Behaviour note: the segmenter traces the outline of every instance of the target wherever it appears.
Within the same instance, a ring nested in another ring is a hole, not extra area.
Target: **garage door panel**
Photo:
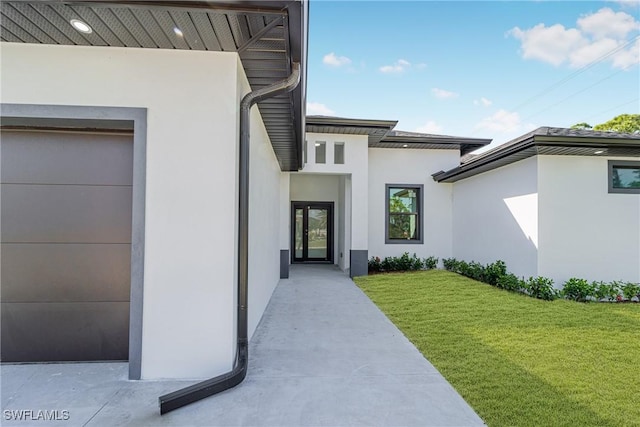
[[[2,242],[46,242],[69,243],[131,243],[131,221],[132,187],[92,186],[78,185],[73,186],[2,184]]]
[[[1,304],[2,361],[6,362],[19,361],[24,362],[55,361],[128,360],[128,340],[129,302],[71,303],[5,303]]]
[[[1,359],[8,362],[128,360],[130,299],[133,148],[131,135],[30,130],[26,131],[2,131],[0,170],[0,224],[2,228],[0,309]]]
[[[132,164],[131,135],[99,135],[101,134],[2,131],[2,140],[1,178],[3,183],[70,184],[113,185],[131,185],[133,169]]]
[[[1,298],[2,302],[68,302],[91,301],[130,301],[130,244],[124,244],[14,244],[2,244]]]

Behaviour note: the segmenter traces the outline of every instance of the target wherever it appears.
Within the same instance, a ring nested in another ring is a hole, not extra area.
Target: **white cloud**
[[[416,128],[415,131],[420,133],[435,134],[442,131],[443,127],[438,124],[434,121],[430,120],[431,121],[428,121],[423,125]]]
[[[577,26],[581,29],[583,33],[590,34],[596,39],[608,37],[619,38],[625,38],[631,32],[640,28],[640,23],[635,20],[634,17],[624,12],[615,12],[609,8],[603,8],[594,14],[582,16],[577,22]]]
[[[306,110],[307,115],[323,115],[328,116],[335,115],[335,112],[326,106],[325,104],[313,102],[308,102]]]
[[[480,105],[486,107],[488,107],[492,105],[492,101],[484,97],[482,97],[478,100],[474,100],[473,103],[475,105]]]
[[[448,99],[457,97],[460,95],[457,93],[438,88],[432,88],[431,91],[434,96],[440,99]]]
[[[639,62],[637,45],[622,47],[629,42],[629,36],[640,30],[640,23],[632,16],[624,12],[615,12],[609,8],[603,8],[594,13],[581,16],[577,21],[577,28],[567,28],[559,24],[548,26],[542,23],[525,30],[515,27],[506,34],[512,36],[521,42],[521,54],[524,59],[531,59],[538,60],[558,66],[565,64],[575,68],[581,67],[601,58],[615,49],[621,48],[620,52],[610,56],[603,60],[610,62],[614,68],[625,68]]]
[[[506,132],[513,132],[519,129],[522,125],[520,115],[516,112],[511,112],[501,109],[492,115],[481,120],[476,126],[477,129],[483,129],[492,131],[505,133]]]
[[[407,61],[403,59],[400,59],[397,61],[392,65],[386,65],[379,68],[379,70],[383,73],[401,73],[410,68],[411,64]]]
[[[619,43],[615,40],[608,38],[604,38],[585,45],[569,53],[568,59],[571,66],[577,68],[584,66],[602,57],[618,47]]]
[[[639,6],[640,4],[640,0],[609,0],[623,7],[631,7],[635,8]]]
[[[330,66],[335,67],[339,67],[351,64],[351,59],[347,57],[343,56],[337,56],[333,51],[323,57],[323,63]]]
[[[528,30],[522,30],[516,27],[508,33],[521,41],[521,48],[522,56],[526,59],[537,59],[557,66],[563,63],[568,57],[571,52],[588,43],[577,29],[565,29],[564,25],[556,24],[548,28],[543,24],[539,24]]]
[[[625,69],[635,64],[640,63],[640,38],[629,49],[620,51],[620,52],[614,55],[612,59],[614,67],[621,68]]]

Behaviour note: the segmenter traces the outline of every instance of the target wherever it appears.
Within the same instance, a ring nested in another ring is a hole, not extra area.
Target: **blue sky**
[[[566,1],[445,1],[340,1],[310,0],[308,71],[308,114],[324,114],[359,118],[400,120],[395,129],[441,134],[493,138],[495,144],[507,141],[540,126],[568,127],[578,122],[601,123],[619,114],[640,112],[640,4],[637,0],[596,2]]]

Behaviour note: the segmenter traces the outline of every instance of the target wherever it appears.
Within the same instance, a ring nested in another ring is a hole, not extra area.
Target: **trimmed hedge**
[[[509,291],[522,293],[539,299],[550,300],[561,298],[582,302],[593,301],[640,301],[640,284],[629,282],[616,281],[608,283],[604,282],[595,282],[589,283],[586,279],[572,278],[564,283],[561,291],[555,288],[551,279],[543,277],[531,277],[526,280],[508,272],[505,263],[500,260],[490,264],[484,265],[473,261],[469,263],[451,258],[445,258],[442,263],[445,269]]]
[[[543,277],[520,278],[508,271],[505,263],[501,260],[485,265],[474,261],[468,262],[451,258],[443,258],[442,262],[445,269],[508,291],[521,293],[536,298],[544,300],[553,300],[559,298],[563,298],[580,302],[597,301],[640,301],[640,284],[620,281],[606,282],[589,282],[585,279],[571,278],[564,283],[561,289],[556,289],[553,285],[553,280]],[[432,256],[423,259],[405,252],[399,257],[386,257],[382,260],[378,257],[371,257],[368,263],[368,272],[377,273],[426,270],[438,268],[439,259]]]
[[[505,263],[501,260],[485,265],[473,261],[469,263],[451,258],[443,259],[443,264],[446,270],[454,272],[508,291],[519,292],[535,298],[546,300],[552,300],[558,298],[558,292],[553,286],[553,280],[543,277],[531,277],[527,280],[521,279],[508,271]]]
[[[374,273],[390,272],[409,271],[413,271],[433,269],[437,268],[439,260],[438,258],[432,256],[424,259],[418,258],[415,253],[411,257],[407,251],[401,257],[386,257],[382,260],[378,257],[371,257],[368,263],[368,271]]]

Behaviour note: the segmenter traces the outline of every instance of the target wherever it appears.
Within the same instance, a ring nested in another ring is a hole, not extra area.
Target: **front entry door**
[[[292,224],[293,228],[292,232],[293,262],[333,262],[333,202],[292,202]]]

